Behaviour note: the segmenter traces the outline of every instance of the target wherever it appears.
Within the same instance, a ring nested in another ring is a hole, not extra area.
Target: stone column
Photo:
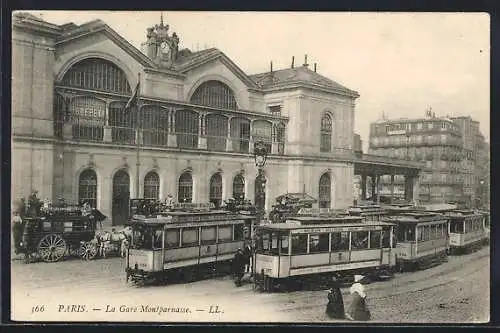
[[[419,176],[417,175],[412,178],[411,187],[412,185],[412,192],[411,190],[412,195],[412,199],[416,204],[419,199],[420,187]]]
[[[207,149],[207,140],[205,131],[206,119],[206,114],[204,113],[200,113],[199,118],[198,141],[198,149],[203,149],[203,150]]]
[[[391,178],[390,189],[391,193],[390,202],[392,205],[394,198],[394,174],[391,174]]]
[[[228,119],[227,130],[226,148],[227,153],[228,152],[232,152],[233,150],[233,141],[231,135],[231,118]]]
[[[371,198],[374,203],[375,203],[376,189],[377,184],[376,181],[376,177],[377,176],[373,175],[371,177],[370,175],[372,187],[371,190]]]
[[[167,147],[177,148],[177,137],[175,133],[175,122],[176,110],[172,108],[168,111],[168,126],[167,143]]]
[[[367,175],[365,174],[361,176],[361,198],[362,200],[366,200],[366,193],[367,179]]]
[[[377,200],[376,202],[378,206],[380,203],[380,175],[377,175],[376,178],[376,186]]]

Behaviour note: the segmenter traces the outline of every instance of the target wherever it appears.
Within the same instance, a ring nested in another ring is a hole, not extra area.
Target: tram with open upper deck
[[[199,204],[183,203],[173,205],[169,212],[157,212],[155,216],[133,215],[130,224],[132,231],[132,238],[126,257],[126,270],[127,282],[130,278],[134,283],[162,282],[179,279],[190,281],[203,277],[207,274],[223,274],[229,272],[229,265],[237,250],[250,242],[255,216],[238,214],[227,211],[213,210],[213,204]]]
[[[396,230],[396,244],[395,248],[397,268],[400,272],[417,269],[439,264],[447,260],[448,242],[448,218],[442,214],[423,211],[406,211],[383,218],[383,221],[394,223],[397,225]]]
[[[360,216],[348,216],[344,214],[304,214],[304,208],[297,215],[288,218],[286,222],[256,226],[256,250],[254,256],[254,271],[257,279],[263,290],[268,291],[273,291],[278,284],[280,287],[293,285],[302,280],[311,278],[316,279],[323,277],[327,278],[334,274],[347,278],[359,273],[372,278],[391,276],[396,263],[393,248],[393,240],[394,224],[380,221],[366,221]]]

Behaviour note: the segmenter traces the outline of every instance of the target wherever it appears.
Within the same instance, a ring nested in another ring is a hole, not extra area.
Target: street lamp
[[[267,158],[268,153],[266,145],[261,141],[257,141],[254,146],[254,154],[255,164],[258,168],[258,174],[256,180],[256,188],[257,188],[255,201],[258,215],[261,220],[264,214],[265,208],[265,191],[266,181],[264,173],[264,168]]]

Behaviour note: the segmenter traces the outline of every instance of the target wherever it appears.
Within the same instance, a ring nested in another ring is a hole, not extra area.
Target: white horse
[[[110,252],[119,252],[123,258],[126,253],[126,248],[128,248],[128,243],[127,236],[121,232],[116,232],[113,228],[112,232],[106,231],[102,231],[96,232],[95,237],[100,245],[98,250],[100,255],[105,259]]]

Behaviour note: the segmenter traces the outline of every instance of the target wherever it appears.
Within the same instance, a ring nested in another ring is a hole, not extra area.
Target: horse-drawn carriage
[[[40,201],[34,192],[30,197],[27,205],[18,209],[14,225],[14,245],[16,254],[24,254],[27,263],[37,259],[47,262],[56,262],[60,260],[67,254],[85,258],[88,254],[88,244],[95,238],[97,223],[107,218],[97,210],[91,208],[87,205],[81,206],[66,204],[62,201],[54,205]]]
[[[272,210],[269,214],[269,218],[272,223],[280,223],[285,221],[288,217],[296,215],[300,209],[305,208],[312,208],[312,204],[317,203],[317,200],[311,196],[305,193],[286,193],[286,194],[276,197],[276,204],[274,205]]]
[[[256,214],[256,207],[252,204],[250,200],[231,198],[232,199],[225,200],[222,209],[233,213],[245,214],[254,215]]]

